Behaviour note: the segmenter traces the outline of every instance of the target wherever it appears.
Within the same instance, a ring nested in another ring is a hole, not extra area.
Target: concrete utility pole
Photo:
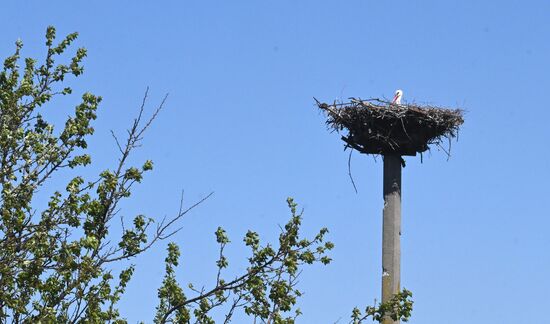
[[[397,155],[384,155],[383,176],[383,193],[384,197],[382,249],[382,266],[383,270],[382,277],[382,303],[387,302],[396,294],[400,291],[400,259],[401,253],[400,246],[401,224],[401,156]],[[390,324],[399,323],[399,321],[393,321],[390,317],[385,317],[382,324]]]
[[[452,110],[413,104],[401,104],[403,90],[396,90],[394,100],[389,102],[377,99],[363,100],[352,98],[350,103],[323,103],[316,100],[318,108],[327,113],[327,126],[338,132],[345,131],[341,138],[345,143],[345,148],[350,148],[367,155],[381,155],[383,159],[383,194],[384,198],[382,248],[382,303],[388,302],[401,291],[400,282],[400,263],[401,251],[400,247],[401,225],[401,182],[402,156],[415,156],[428,150],[430,144],[441,144],[444,139],[455,138],[463,121],[463,111],[459,109]],[[408,311],[401,316],[408,319],[412,304],[406,297],[395,306],[400,311]],[[392,320],[389,315],[382,319],[382,324],[398,324],[400,320]],[[396,310],[387,310],[394,316],[401,315],[392,313]]]

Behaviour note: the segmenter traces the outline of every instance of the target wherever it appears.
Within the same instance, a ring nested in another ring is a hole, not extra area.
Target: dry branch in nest
[[[362,153],[387,155],[392,154],[413,156],[429,149],[429,145],[433,144],[439,146],[449,155],[450,151],[450,140],[458,135],[459,128],[463,121],[463,111],[459,109],[446,109],[430,106],[421,106],[413,104],[395,104],[377,99],[362,100],[351,98],[351,102],[327,104],[316,101],[319,108],[327,114],[327,125],[338,132],[346,131],[342,138],[346,145]],[[442,146],[444,140],[449,141],[447,150]]]

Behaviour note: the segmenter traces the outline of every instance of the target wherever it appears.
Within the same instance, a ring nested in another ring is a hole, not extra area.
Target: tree
[[[373,306],[367,306],[363,314],[357,307],[352,310],[352,322],[350,323],[357,324],[364,323],[370,316],[373,321],[377,321],[380,323],[384,323],[384,319],[388,318],[394,321],[403,320],[401,321],[407,322],[410,318],[413,306],[413,301],[411,300],[412,294],[409,290],[403,288],[403,290],[394,295],[389,301]]]
[[[116,238],[110,230],[120,202],[130,197],[133,186],[141,182],[145,173],[153,170],[153,162],[147,159],[141,167],[128,166],[129,155],[139,146],[144,134],[163,107],[166,97],[147,120],[144,116],[147,91],[137,115],[127,132],[127,138],[122,142],[112,133],[120,155],[113,168],[103,171],[95,179],[86,179],[82,176],[73,176],[62,191],[52,189],[52,178],[63,172],[77,173],[90,166],[92,159],[87,152],[87,138],[94,134],[93,121],[102,98],[87,92],[63,125],[47,121],[44,114],[55,97],[72,94],[72,88],[62,85],[69,76],[77,77],[83,73],[82,61],[87,51],[80,47],[65,65],[56,61],[63,58],[78,34],[73,32],[57,43],[55,29],[48,26],[46,33],[46,56],[43,63],[31,58],[24,59],[24,66],[20,67],[22,42],[17,40],[15,53],[5,60],[0,76],[0,316],[1,322],[22,323],[101,323],[105,322],[126,323],[116,306],[133,276],[135,264],[116,272],[115,265],[134,259],[155,244],[170,237],[178,231],[176,224],[185,214],[209,198],[211,194],[187,208],[180,202],[179,212],[171,218],[156,221],[144,215],[135,216],[128,227],[127,220],[122,219],[122,236]],[[291,197],[287,202],[291,215],[290,220],[281,230],[276,244],[262,243],[257,232],[248,231],[243,240],[250,250],[247,271],[231,278],[223,274],[230,264],[223,251],[231,241],[223,228],[218,228],[215,233],[219,254],[216,262],[217,274],[210,286],[198,289],[190,283],[184,290],[175,277],[180,254],[177,243],[169,243],[166,260],[166,272],[162,285],[158,290],[159,303],[156,309],[155,323],[215,323],[213,310],[222,308],[218,322],[229,323],[238,310],[262,323],[292,323],[301,313],[295,304],[302,293],[297,288],[297,280],[304,266],[316,263],[327,264],[332,260],[326,253],[335,246],[324,239],[328,229],[324,228],[308,240],[300,235],[302,215]],[[370,317],[380,322],[386,317],[407,320],[412,309],[409,291],[404,290],[389,302],[366,308],[364,315],[356,308],[352,315],[352,323],[360,323]],[[41,189],[53,190],[45,206],[36,205],[36,197]]]
[[[137,215],[130,222],[123,220],[122,237],[114,237],[110,230],[120,202],[130,197],[133,186],[141,182],[145,174],[153,169],[153,161],[145,161],[141,167],[128,166],[128,158],[139,145],[144,133],[162,108],[164,100],[148,119],[143,116],[147,94],[125,140],[121,141],[112,133],[120,154],[113,168],[103,171],[94,180],[74,175],[63,189],[52,188],[52,177],[61,174],[77,173],[90,166],[93,160],[87,152],[87,139],[94,133],[93,122],[102,97],[87,93],[83,94],[81,102],[63,125],[48,121],[45,112],[56,97],[72,94],[71,87],[63,85],[70,76],[77,77],[83,73],[82,61],[87,51],[80,47],[66,63],[60,63],[78,35],[73,32],[57,43],[54,27],[48,27],[46,33],[46,55],[43,63],[31,58],[24,58],[24,66],[20,67],[22,42],[17,40],[15,53],[5,60],[0,76],[0,315],[2,322],[21,323],[51,322],[62,323],[79,323],[125,322],[117,307],[135,269],[134,264],[116,273],[114,265],[135,258],[160,241],[168,238],[179,230],[175,227],[178,220],[207,197],[188,208],[181,207],[174,217],[157,221],[144,215]],[[229,322],[237,309],[265,323],[292,323],[301,312],[296,307],[297,298],[302,294],[295,286],[303,265],[317,263],[329,264],[330,259],[326,254],[334,245],[323,240],[327,230],[323,229],[310,240],[300,236],[301,214],[293,200],[288,199],[291,217],[281,231],[277,244],[262,244],[257,233],[249,231],[243,241],[250,249],[247,271],[240,276],[225,278],[223,271],[229,264],[223,250],[230,241],[222,227],[214,233],[220,248],[217,264],[218,274],[210,288],[196,289],[192,284],[184,290],[177,282],[175,273],[180,252],[176,243],[169,243],[166,261],[166,275],[159,290],[156,323],[176,322],[214,323],[212,309],[223,307],[226,311],[220,321]],[[44,207],[35,203],[40,189],[53,191]]]

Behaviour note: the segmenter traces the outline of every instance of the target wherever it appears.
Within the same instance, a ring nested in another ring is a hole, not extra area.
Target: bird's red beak
[[[396,93],[393,99],[392,103],[395,103],[399,95],[397,94]]]

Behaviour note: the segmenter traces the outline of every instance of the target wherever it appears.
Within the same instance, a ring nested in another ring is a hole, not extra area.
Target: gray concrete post
[[[390,300],[400,289],[400,258],[401,254],[400,247],[401,223],[401,156],[397,155],[386,155],[383,157],[384,163],[383,170],[383,193],[384,197],[382,251],[382,303]],[[385,318],[382,324],[392,324],[400,322],[393,321],[389,318]]]

